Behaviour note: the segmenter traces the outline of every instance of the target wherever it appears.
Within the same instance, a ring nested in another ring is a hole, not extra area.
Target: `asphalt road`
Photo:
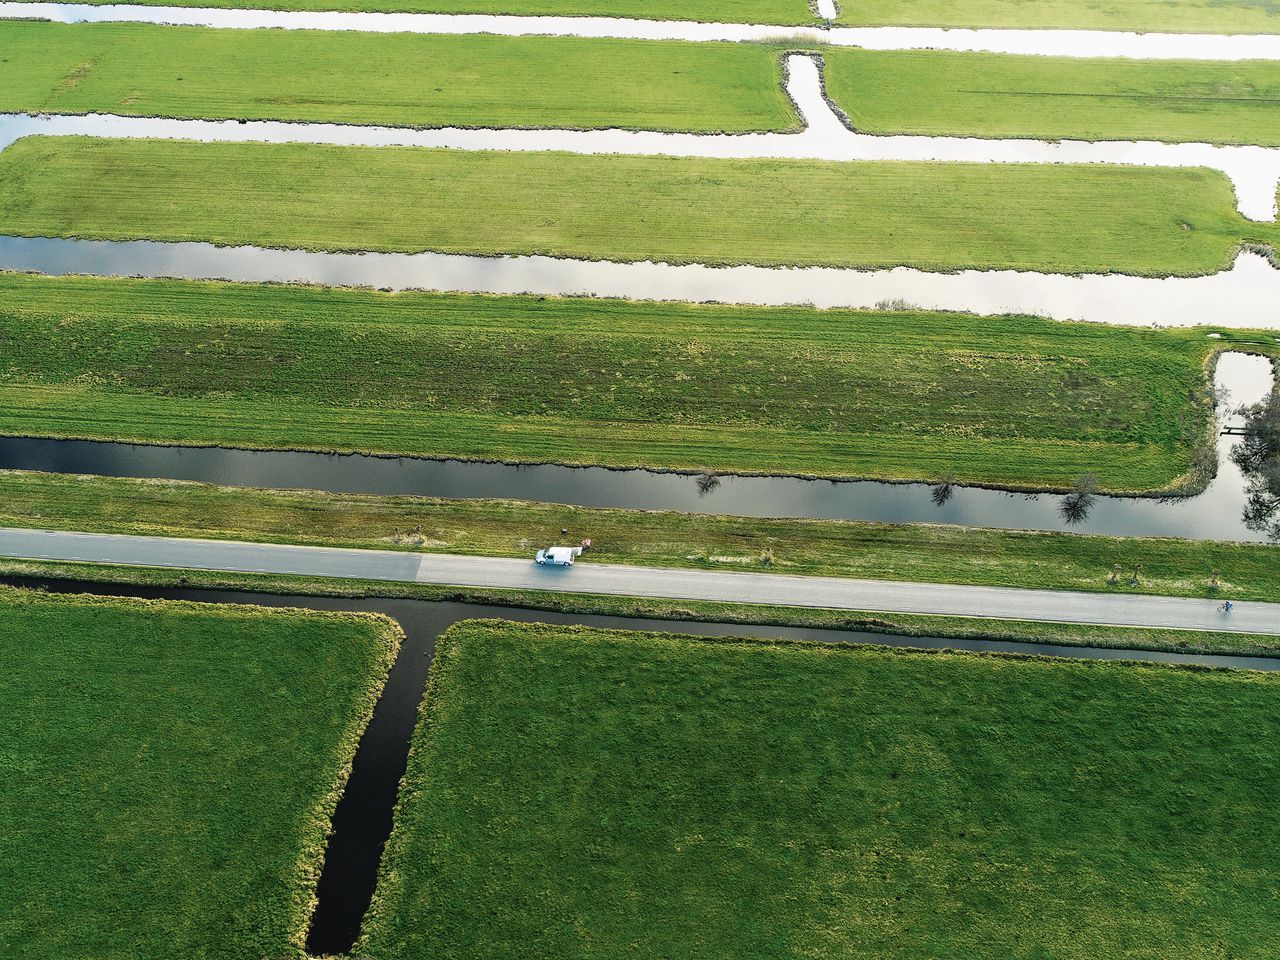
[[[540,568],[532,560],[49,531],[0,529],[0,556],[160,567],[374,580],[694,600],[756,603],[893,613],[912,613],[1125,626],[1140,626],[1280,635],[1280,604],[1242,601],[1227,615],[1212,600],[885,581],[654,568],[581,562],[570,568]]]

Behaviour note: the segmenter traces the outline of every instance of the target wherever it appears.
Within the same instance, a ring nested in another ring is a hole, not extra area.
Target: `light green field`
[[[474,254],[536,254],[614,260],[877,268],[907,265],[925,269],[998,268],[1060,272],[1117,272],[1151,276],[1208,274],[1226,268],[1243,240],[1274,244],[1280,233],[1276,223],[1248,223],[1238,214],[1228,178],[1210,170],[1099,166],[692,159],[247,143],[222,143],[32,136],[0,152],[0,232],[28,236],[187,240],[319,250],[435,251]]]
[[[804,0],[611,0],[607,4],[601,0],[184,0],[138,0],[139,4],[151,6],[187,6],[284,10],[323,10],[535,16],[593,16],[714,22],[741,22],[790,25],[813,23],[815,16]],[[93,4],[114,3],[119,0],[86,0]]]
[[[1271,958],[1280,944],[1280,923],[1268,904],[1280,876],[1272,851],[1280,836],[1277,677],[1255,673],[1197,671],[1159,666],[691,639],[664,635],[478,621],[453,627],[438,650],[374,904],[359,948],[376,960],[463,960],[712,957],[940,960],[1017,957],[1069,960]]]
[[[827,93],[860,131],[870,133],[1099,140],[1113,139],[1280,145],[1280,62],[1158,61],[1032,57],[929,51],[874,51],[832,48],[823,51]]]
[[[0,767],[6,783],[0,793],[0,954],[8,960],[92,958],[244,960],[249,957],[300,957],[329,820],[357,742],[399,642],[393,624],[368,617],[127,600],[54,597],[0,589],[0,650],[5,666],[0,675]]]
[[[431,35],[269,30],[222,30],[137,24],[66,24],[0,21],[0,111],[262,119],[425,127],[442,126],[621,128],[734,132],[795,129],[799,119],[782,89],[778,52],[760,45],[481,35]]]
[[[608,510],[516,501],[386,497],[220,487],[172,481],[93,478],[20,471],[0,471],[0,526],[383,549],[524,558],[568,528],[571,539],[592,538],[592,563],[619,563],[678,568],[1256,600],[1280,602],[1280,546],[991,530],[957,526],[751,518],[656,511]],[[1123,577],[1108,583],[1114,564],[1121,564]],[[1141,581],[1132,584],[1129,574],[1140,563]],[[1213,570],[1219,570],[1220,585],[1212,586]],[[705,509],[716,508],[712,493]]]
[[[492,459],[895,479],[955,479],[1012,486],[1065,488],[1089,470],[1110,490],[1165,490],[1191,475],[1211,422],[1205,366],[1218,345],[1203,329],[1161,330],[957,314],[735,307],[609,300],[382,292],[294,286],[41,277],[0,273],[0,332],[7,360],[0,372],[0,433],[190,444],[317,449]]]
[[[840,12],[837,22],[843,25],[870,26],[894,26],[1082,29],[1151,32],[1227,34],[1231,33],[1280,33],[1280,6],[1270,0],[916,0],[910,4],[894,0],[837,0]]]

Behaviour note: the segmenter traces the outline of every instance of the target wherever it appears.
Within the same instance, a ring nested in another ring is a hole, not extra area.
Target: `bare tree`
[[[1066,523],[1074,525],[1086,520],[1100,487],[1099,479],[1090,471],[1079,476],[1074,482],[1071,490],[1064,496],[1060,505],[1060,511]]]

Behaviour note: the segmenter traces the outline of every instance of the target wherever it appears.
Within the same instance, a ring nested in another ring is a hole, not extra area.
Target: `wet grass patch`
[[[788,956],[938,958],[1012,955],[1031,949],[1067,960],[1153,955],[1266,957],[1277,934],[1273,916],[1256,908],[1275,884],[1277,725],[1273,676],[1145,666],[690,638],[484,621],[455,626],[440,645],[363,948],[374,959],[540,957]]]
[[[328,825],[354,751],[399,643],[399,629],[383,618],[163,602],[56,597],[0,589],[0,644],[6,669],[0,679],[0,766],[6,785],[0,793],[0,860],[7,866],[0,896],[0,953],[10,960],[45,960],[50,957],[211,958],[300,957]]]

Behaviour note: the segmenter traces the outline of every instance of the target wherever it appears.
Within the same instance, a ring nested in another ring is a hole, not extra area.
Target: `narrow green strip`
[[[237,118],[409,126],[608,128],[734,132],[795,129],[800,122],[782,88],[777,51],[759,45],[480,35],[431,35],[312,31],[228,30],[136,24],[66,24],[0,21],[0,112],[101,113],[219,119]]]
[[[1190,471],[1211,419],[1205,369],[1210,352],[1229,343],[1197,330],[1156,330],[960,314],[737,307],[609,300],[423,294],[219,283],[52,278],[0,273],[0,332],[9,362],[0,373],[0,433],[238,446],[303,448],[497,459],[935,481],[946,474],[971,482],[1062,488],[1088,470],[1110,490],[1164,490]]]
[[[861,26],[914,26],[933,27],[1086,29],[1122,31],[1223,34],[1280,33],[1280,6],[1265,0],[1100,0],[919,0],[904,4],[901,0],[837,0],[840,9],[839,24]]]
[[[874,51],[830,48],[824,52],[827,93],[859,131],[880,134],[906,134],[1055,139],[1193,141],[1229,144],[1280,145],[1280,61],[1221,62],[1059,58],[924,51]]]
[[[872,268],[906,265],[931,270],[999,268],[1056,272],[1119,272],[1150,276],[1207,274],[1226,268],[1242,239],[1274,242],[1276,225],[1247,223],[1236,211],[1230,182],[1216,171],[1105,166],[1010,165],[691,159],[245,143],[209,143],[31,136],[0,153],[0,231],[11,234],[205,241],[320,250],[440,251],[473,254],[540,254],[626,261],[649,259],[716,264],[819,265]]]

